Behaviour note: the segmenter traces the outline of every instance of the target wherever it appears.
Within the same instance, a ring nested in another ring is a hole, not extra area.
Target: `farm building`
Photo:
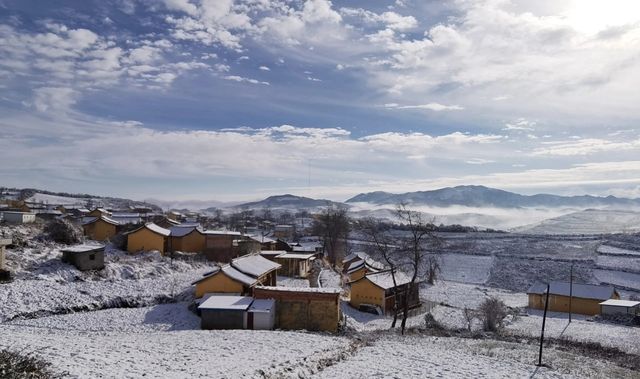
[[[281,250],[261,250],[260,253],[261,256],[272,261],[275,261],[275,258],[283,254],[287,254],[287,251]]]
[[[251,294],[253,288],[258,282],[255,278],[247,275],[228,265],[223,266],[211,272],[204,274],[202,278],[192,283],[195,287],[195,298],[201,298],[207,294],[216,293],[222,293],[242,295]]]
[[[254,277],[261,285],[270,286],[275,286],[277,278],[277,270],[282,266],[279,264],[271,261],[257,254],[251,254],[232,259],[230,264],[232,267],[245,274]]]
[[[274,299],[276,303],[276,327],[283,329],[337,332],[341,318],[340,305],[340,288],[306,288],[259,286],[254,289],[254,298],[259,299]]]
[[[62,250],[62,261],[74,265],[79,271],[94,270],[99,270],[104,268],[104,245],[76,245]]]
[[[381,269],[369,264],[366,260],[362,260],[351,261],[348,267],[350,268],[346,272],[349,277],[349,281],[354,281],[364,277],[367,273],[376,272],[380,271]]]
[[[3,220],[8,223],[17,224],[22,224],[31,223],[35,222],[36,218],[36,214],[29,212],[7,211],[3,211]]]
[[[285,253],[275,257],[274,261],[282,266],[279,273],[284,276],[307,278],[311,268],[312,260],[315,259],[315,254],[305,254]]]
[[[248,311],[247,325],[248,329],[261,330],[271,330],[275,328],[276,308],[276,303],[274,299],[258,299],[253,301]]]
[[[408,300],[408,304],[409,310],[420,305],[419,292],[418,285],[410,286],[411,279],[402,272],[396,271],[395,275],[391,275],[391,270],[375,272],[368,273],[360,279],[350,282],[351,290],[350,305],[358,310],[361,305],[372,305],[380,307],[383,313],[388,314],[393,312],[396,304],[396,297],[398,300],[397,308],[402,309],[404,305],[405,292],[409,291]],[[395,287],[394,284],[394,277],[395,276]]]
[[[173,220],[166,217],[161,217],[158,221],[154,221],[155,224],[163,228],[168,229],[172,228],[172,227],[180,225],[181,224],[177,221]]]
[[[143,222],[143,219],[139,213],[120,213],[122,212],[117,213],[113,212],[111,216],[109,216],[110,218],[118,222],[122,225],[127,224],[139,224]]]
[[[585,284],[578,284],[574,283],[571,291],[569,282],[561,282],[555,281],[550,283],[549,298],[549,311],[569,313],[570,305],[573,313],[588,315],[595,315],[600,313],[600,303],[610,299],[619,299],[620,296],[613,286],[605,286]],[[538,309],[544,309],[545,305],[545,296],[547,285],[542,283],[536,283],[527,291],[528,297],[528,304],[529,308]],[[570,302],[570,291],[572,298]]]
[[[114,220],[111,219],[105,216],[98,217],[92,217],[87,220],[82,226],[83,226],[84,235],[93,240],[99,241],[103,241],[108,240],[112,238],[117,234],[120,224]]]
[[[276,225],[274,228],[274,234],[273,232],[274,237],[278,238],[279,239],[290,240],[294,238],[295,234],[295,226],[293,225],[282,224],[280,225]]]
[[[174,226],[170,228],[171,235],[170,236],[170,251],[193,252],[202,252],[205,247],[205,236],[199,228],[194,226]]]
[[[158,226],[152,223],[148,223],[137,229],[127,233],[127,251],[133,253],[141,251],[149,251],[156,250],[164,254],[164,253],[168,251],[168,243],[170,234],[170,230]]]
[[[261,244],[261,250],[272,250],[270,251],[276,250],[277,241],[268,237],[261,235],[250,235],[249,238]]]
[[[348,270],[353,262],[361,261],[365,261],[369,258],[367,254],[363,252],[353,252],[342,259],[342,269],[345,274],[349,271]]]
[[[614,299],[610,299],[600,303],[600,314],[604,316],[609,315],[627,314],[630,315],[640,315],[640,301],[635,301]]]
[[[248,313],[247,311],[253,302],[253,298],[244,296],[211,296],[198,306],[201,316],[201,329],[247,329]]]

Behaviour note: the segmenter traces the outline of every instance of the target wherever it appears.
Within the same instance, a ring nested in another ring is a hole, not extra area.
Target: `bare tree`
[[[486,331],[496,331],[502,324],[503,320],[507,315],[507,308],[504,302],[494,297],[489,297],[482,302],[478,308],[478,312],[483,323],[483,329]]]
[[[400,203],[396,209],[397,216],[407,229],[407,235],[401,239],[399,249],[403,259],[402,265],[405,266],[410,274],[410,281],[407,289],[404,293],[403,306],[403,316],[401,326],[402,335],[404,333],[408,316],[410,295],[416,292],[419,284],[419,280],[424,275],[425,265],[428,261],[428,250],[433,250],[440,245],[440,240],[435,234],[435,227],[433,220],[427,221],[421,212],[410,210],[405,203]]]
[[[398,305],[400,301],[397,290],[396,271],[397,252],[394,238],[388,232],[379,221],[372,218],[366,218],[358,221],[356,225],[360,232],[363,233],[368,242],[372,243],[376,253],[383,259],[390,269],[394,290],[393,320],[390,328],[395,328],[398,316]]]
[[[478,318],[478,313],[476,310],[465,307],[463,310],[463,315],[466,322],[468,331],[470,332],[472,331],[473,321]]]
[[[346,251],[346,242],[350,229],[350,220],[347,213],[347,208],[333,206],[328,208],[317,216],[312,227],[314,233],[323,239],[323,249],[330,261],[334,266],[337,261],[343,257]]]

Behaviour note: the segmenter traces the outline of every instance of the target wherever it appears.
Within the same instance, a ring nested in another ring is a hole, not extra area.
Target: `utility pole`
[[[570,269],[570,287],[569,306],[569,323],[571,323],[572,319],[572,294],[573,274],[573,264],[572,262]]]
[[[542,354],[543,348],[544,334],[548,304],[549,298],[550,286],[548,283],[547,285],[545,302],[545,306],[543,316],[543,320],[541,333],[540,340],[539,354],[539,358],[537,366],[542,366]]]

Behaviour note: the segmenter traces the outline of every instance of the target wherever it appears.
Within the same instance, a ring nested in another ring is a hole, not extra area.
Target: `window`
[[[93,260],[91,261],[95,260],[96,256],[95,254],[90,254],[89,256],[89,260]]]

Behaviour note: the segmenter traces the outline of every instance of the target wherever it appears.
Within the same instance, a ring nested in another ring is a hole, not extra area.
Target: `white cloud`
[[[270,71],[270,68],[266,66],[260,66],[259,69],[265,71]]]
[[[188,0],[164,0],[166,7],[171,10],[181,11],[186,13],[192,16],[196,15],[197,11],[197,7]]]
[[[260,81],[256,79],[244,77],[236,75],[228,75],[223,77],[223,79],[231,81],[242,82],[250,83],[253,84],[257,84],[270,85],[270,83],[265,81]]]
[[[520,118],[512,122],[505,123],[505,128],[504,126],[503,130],[512,131],[534,131],[535,129],[534,128],[536,124],[536,122],[527,120],[523,118]]]
[[[402,105],[395,103],[390,103],[384,104],[384,108],[395,109],[421,109],[434,111],[439,112],[437,111],[464,110],[464,107],[457,105],[445,105],[433,102],[432,103],[417,105]]]
[[[35,90],[35,94],[33,102],[33,106],[40,112],[67,112],[76,101],[77,92],[70,88],[58,87],[43,87]]]

